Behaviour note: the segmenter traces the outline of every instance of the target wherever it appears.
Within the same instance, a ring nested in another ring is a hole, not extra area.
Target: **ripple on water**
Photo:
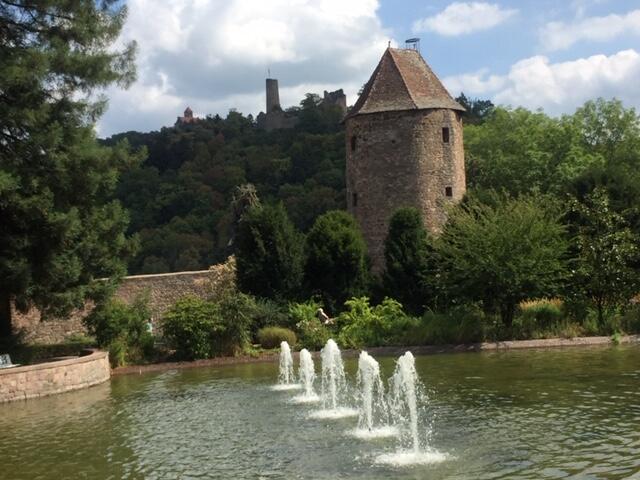
[[[344,407],[333,409],[325,409],[319,410],[312,412],[307,417],[311,419],[329,420],[346,418],[358,416],[359,413],[357,409],[350,408]]]

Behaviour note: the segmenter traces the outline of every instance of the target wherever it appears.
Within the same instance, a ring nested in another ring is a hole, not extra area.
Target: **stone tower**
[[[278,80],[274,79],[266,78],[266,114],[270,113],[276,110],[281,110],[279,95]]]
[[[384,268],[384,243],[388,230],[389,219],[398,208],[409,206],[418,208],[422,214],[425,226],[432,233],[439,233],[446,220],[446,208],[449,203],[461,201],[466,189],[464,163],[462,113],[465,109],[452,98],[417,50],[387,48],[356,103],[345,119],[346,129],[346,184],[348,209],[358,221],[368,246],[374,273],[381,273]]]

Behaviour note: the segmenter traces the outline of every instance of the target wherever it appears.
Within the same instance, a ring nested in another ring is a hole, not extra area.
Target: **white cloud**
[[[441,35],[448,36],[456,36],[490,29],[502,23],[517,14],[517,10],[513,9],[502,9],[498,4],[494,4],[482,2],[454,2],[449,5],[441,12],[433,16],[416,21],[413,26],[414,32],[434,32]]]
[[[462,92],[472,93],[476,95],[484,95],[495,92],[504,86],[507,79],[503,76],[489,74],[488,69],[482,69],[475,72],[452,76],[443,78],[443,82],[449,91],[455,96]]]
[[[547,23],[539,32],[539,37],[543,47],[550,51],[566,49],[581,41],[607,41],[624,34],[631,34],[640,35],[640,10],[635,10],[623,15],[612,14],[600,17],[588,17],[572,23],[554,22]]]
[[[631,48],[609,56],[597,55],[565,62],[553,63],[545,56],[536,56],[524,59],[514,64],[506,75],[489,75],[486,70],[443,79],[445,83],[454,95],[461,91],[468,95],[492,99],[495,103],[516,106],[523,106],[530,109],[543,108],[547,113],[555,115],[572,112],[586,101],[598,97],[610,98],[616,97],[623,101],[626,105],[640,107],[640,91],[637,87],[637,80],[640,76],[640,53]]]
[[[355,94],[368,77],[386,47],[389,33],[384,30],[377,15],[378,0],[206,0],[128,0],[129,16],[122,35],[122,43],[135,38],[139,45],[138,64],[138,80],[127,92],[111,88],[107,93],[110,99],[108,111],[99,124],[100,135],[106,135],[129,129],[148,130],[171,124],[187,105],[199,113],[225,114],[232,107],[244,113],[257,113],[264,108],[264,80],[269,68],[272,76],[279,79],[281,101],[284,107],[297,104],[306,92],[345,88],[350,103],[355,102]]]

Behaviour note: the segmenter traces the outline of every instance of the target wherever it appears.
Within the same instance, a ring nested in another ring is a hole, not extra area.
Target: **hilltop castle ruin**
[[[346,129],[346,175],[347,207],[359,223],[368,246],[374,272],[379,273],[384,269],[384,242],[388,231],[389,219],[396,210],[402,207],[416,207],[421,212],[425,226],[432,233],[439,233],[446,222],[446,206],[461,200],[466,190],[461,112],[465,109],[453,99],[416,49],[401,49],[387,48],[356,103],[345,119]]]

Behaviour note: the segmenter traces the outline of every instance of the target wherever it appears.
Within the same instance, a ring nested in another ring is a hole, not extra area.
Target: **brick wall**
[[[110,377],[110,367],[107,352],[96,351],[89,355],[65,360],[5,369],[0,369],[0,403],[39,397],[85,388],[107,381]]]
[[[212,266],[209,270],[161,274],[128,276],[124,278],[115,295],[119,299],[129,303],[140,295],[148,295],[152,321],[156,326],[164,313],[180,298],[189,295],[205,298],[215,298],[220,296],[223,290],[235,288],[235,262],[233,258],[223,264]],[[55,344],[63,341],[73,334],[87,334],[81,320],[94,308],[89,302],[83,309],[72,312],[68,318],[51,318],[43,319],[41,313],[35,308],[23,314],[13,310],[12,321],[14,332],[20,335],[25,343]]]

